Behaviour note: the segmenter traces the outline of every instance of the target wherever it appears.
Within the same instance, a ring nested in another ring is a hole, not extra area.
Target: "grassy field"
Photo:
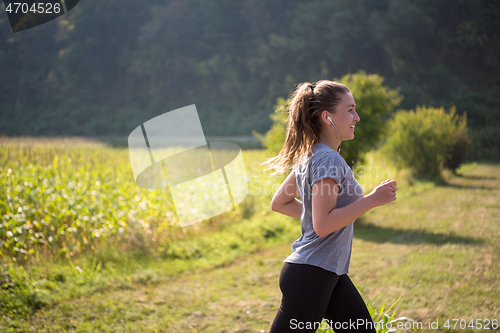
[[[235,211],[226,213],[218,219],[200,223],[186,230],[170,223],[168,208],[152,205],[138,212],[139,218],[127,214],[121,225],[112,214],[106,219],[124,228],[122,233],[109,233],[90,246],[74,253],[45,251],[42,243],[28,248],[33,250],[22,266],[23,256],[13,263],[16,251],[4,252],[1,276],[1,312],[0,331],[4,332],[267,332],[281,300],[278,279],[283,260],[290,252],[290,243],[300,235],[299,221],[269,211],[269,203],[273,186],[279,183],[279,177],[269,177],[254,163],[266,158],[260,151],[244,151],[244,157],[253,191]],[[499,222],[500,204],[500,165],[470,162],[458,170],[458,176],[446,173],[442,182],[417,180],[385,164],[375,153],[367,161],[377,168],[371,173],[360,167],[353,170],[366,190],[389,177],[398,180],[398,201],[369,212],[355,222],[355,236],[349,276],[362,289],[365,298],[380,306],[384,301],[391,305],[400,297],[396,316],[407,316],[423,324],[424,331],[455,332],[499,331],[472,328],[468,326],[475,319],[474,327],[478,327],[477,319],[500,320],[500,266]],[[87,177],[94,177],[90,183],[104,183],[124,197],[121,210],[134,203],[137,189],[127,183],[126,150],[84,145],[75,150],[52,142],[21,149],[13,144],[2,146],[2,185],[5,186],[6,171],[14,165],[34,168],[28,175],[54,167],[54,156],[59,155],[57,165],[69,158],[81,168],[95,165]],[[116,173],[95,168],[110,158],[109,153],[120,167]],[[156,219],[147,220],[157,238],[156,242],[139,221],[148,219],[148,210],[155,210]],[[100,204],[112,206],[115,197],[102,194]],[[21,179],[10,189],[23,196],[25,191],[16,187],[30,181]],[[8,226],[3,215],[2,240],[7,238]],[[428,330],[429,322],[437,322],[439,330]],[[41,208],[40,214],[44,213],[44,201],[32,205]],[[9,209],[18,209],[13,199]],[[115,186],[112,179],[117,179],[121,186]],[[51,232],[50,227],[36,232]],[[69,194],[61,191],[49,195]],[[449,318],[450,329],[444,326]],[[23,225],[18,217],[16,224]]]

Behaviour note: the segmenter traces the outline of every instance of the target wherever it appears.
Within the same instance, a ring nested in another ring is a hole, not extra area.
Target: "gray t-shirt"
[[[318,143],[312,147],[312,156],[304,164],[300,158],[293,168],[303,205],[301,217],[301,224],[302,236],[291,245],[293,253],[284,260],[284,262],[306,264],[317,266],[340,275],[348,273],[352,245],[353,231],[353,223],[323,237],[319,237],[314,231],[312,221],[312,185],[317,182],[327,177],[333,178],[339,186],[339,191],[335,208],[343,207],[363,197],[363,190],[354,177],[352,171],[341,155],[324,143]]]

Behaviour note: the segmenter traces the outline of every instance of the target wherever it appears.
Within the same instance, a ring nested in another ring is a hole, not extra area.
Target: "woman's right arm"
[[[338,185],[334,179],[327,177],[313,184],[312,193],[312,213],[313,227],[316,233],[320,237],[325,236],[344,227],[352,222],[371,209],[391,202],[396,200],[396,181],[386,180],[379,185],[369,194],[346,206],[339,208],[334,208],[336,204],[338,192]]]

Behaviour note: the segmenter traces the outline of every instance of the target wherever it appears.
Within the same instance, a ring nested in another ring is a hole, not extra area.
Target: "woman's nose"
[[[355,112],[355,116],[354,120],[357,122],[360,121],[360,118],[357,112]]]

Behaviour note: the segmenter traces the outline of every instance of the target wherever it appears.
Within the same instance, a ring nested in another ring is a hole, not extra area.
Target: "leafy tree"
[[[408,168],[418,176],[440,177],[444,160],[453,152],[454,145],[461,145],[461,140],[466,138],[467,123],[465,114],[461,116],[456,114],[456,109],[452,108],[448,114],[443,108],[423,107],[417,107],[415,111],[399,110],[387,124],[389,134],[382,148],[390,160],[394,162],[398,168]],[[456,162],[452,168],[458,167]]]
[[[146,3],[129,0],[87,0],[62,17],[32,29],[12,34],[7,16],[0,14],[0,133],[14,135],[126,135],[140,123],[166,111],[196,103],[206,135],[248,135],[253,129],[263,133],[273,124],[268,115],[272,112],[276,99],[289,93],[296,83],[338,77],[362,70],[380,75],[391,88],[400,87],[400,93],[405,96],[399,107],[412,110],[418,105],[449,108],[456,106],[458,113],[467,112],[472,148],[468,157],[500,159],[498,130],[500,123],[500,2],[489,0],[361,0],[357,1],[223,0],[151,0]],[[351,146],[364,140],[346,141],[344,151]],[[354,156],[346,156],[349,163],[359,158]],[[361,139],[361,124],[356,139]]]

